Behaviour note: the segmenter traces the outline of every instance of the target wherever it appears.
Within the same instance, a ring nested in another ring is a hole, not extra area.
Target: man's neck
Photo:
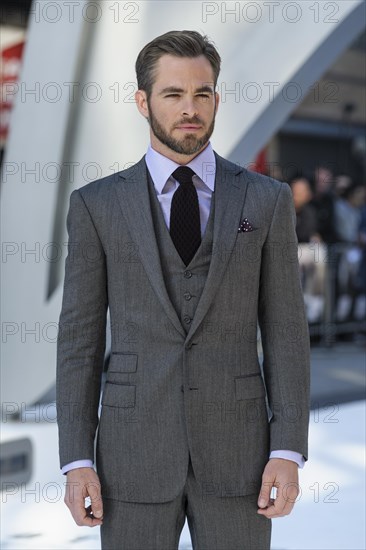
[[[191,155],[179,154],[174,151],[163,144],[155,140],[151,139],[151,147],[160,154],[166,157],[176,163],[180,165],[186,165],[190,162],[196,157],[208,146],[209,142],[206,143],[200,150],[195,153]]]

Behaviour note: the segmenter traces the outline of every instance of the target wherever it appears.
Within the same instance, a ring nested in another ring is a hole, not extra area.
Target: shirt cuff
[[[305,464],[305,460],[302,454],[301,454],[297,452],[284,450],[275,450],[277,451],[272,451],[269,458],[279,458],[283,459],[290,460],[298,464],[299,468],[303,468]]]
[[[74,461],[63,466],[61,470],[62,474],[66,474],[67,472],[72,470],[75,469],[85,467],[93,467],[93,462],[89,459],[83,459],[85,460],[80,460]]]

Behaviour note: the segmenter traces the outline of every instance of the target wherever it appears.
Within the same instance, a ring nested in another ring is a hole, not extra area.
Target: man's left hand
[[[289,514],[294,506],[297,497],[299,493],[298,472],[298,466],[294,461],[284,459],[274,458],[269,460],[264,470],[262,478],[262,484],[258,501],[258,514],[263,515],[270,519],[285,516]],[[277,489],[276,499],[270,498],[272,487]]]

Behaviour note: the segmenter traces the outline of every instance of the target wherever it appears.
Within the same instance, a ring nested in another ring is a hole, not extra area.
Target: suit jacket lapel
[[[187,336],[168,295],[164,281],[152,218],[149,198],[146,165],[144,157],[132,167],[120,173],[114,184],[122,212],[128,224],[132,237],[138,245],[139,255],[148,277],[168,317],[178,331],[186,338],[186,342],[190,340],[203,320],[217,291],[225,271],[229,258],[237,237],[237,232],[246,194],[248,183],[241,175],[242,168],[224,159],[215,153],[216,159],[214,231],[213,235],[213,251],[209,270],[206,282]]]
[[[152,286],[156,293],[168,317],[178,331],[185,337],[186,333],[169,298],[164,281],[152,218],[149,198],[147,176],[147,169],[144,157],[132,167],[121,172],[115,182],[115,189],[122,212],[128,224],[132,237],[138,246],[139,256]]]
[[[206,282],[187,336],[186,342],[191,339],[204,318],[208,310],[222,279],[237,237],[240,220],[240,215],[243,209],[248,183],[241,175],[242,168],[224,159],[215,153],[216,161],[215,194],[215,207],[213,241],[212,256]]]

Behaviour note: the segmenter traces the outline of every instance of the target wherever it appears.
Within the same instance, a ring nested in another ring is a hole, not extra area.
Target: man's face
[[[155,77],[151,95],[148,100],[145,91],[136,92],[136,100],[140,111],[149,120],[152,147],[166,156],[180,161],[184,155],[184,161],[187,162],[205,148],[213,132],[215,119],[219,98],[214,91],[214,80],[212,68],[208,60],[203,56],[192,58],[181,58],[169,55],[165,55],[160,58],[156,68]]]
[[[329,191],[332,186],[333,180],[333,176],[332,172],[328,169],[324,167],[318,167],[315,172],[315,179],[316,191],[321,194]]]
[[[312,196],[311,189],[309,183],[306,179],[298,178],[292,185],[292,191],[294,203],[296,209],[300,209],[311,200]]]

